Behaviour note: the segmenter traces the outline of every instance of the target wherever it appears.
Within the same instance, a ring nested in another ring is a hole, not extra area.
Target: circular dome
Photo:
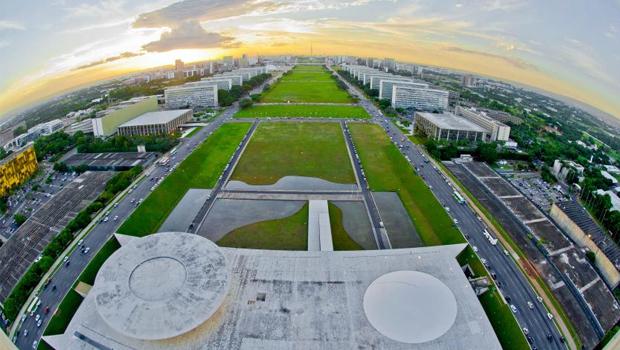
[[[443,282],[428,274],[416,271],[396,271],[381,276],[372,282],[365,292],[363,303],[364,311],[368,320],[375,329],[384,335],[394,340],[406,343],[424,343],[435,339],[446,333],[452,326],[456,318],[457,312],[457,305],[455,297],[452,292]]]
[[[124,245],[107,260],[97,275],[93,290],[98,313],[111,328],[128,337],[149,340],[166,339],[186,333],[203,323],[217,311],[228,291],[229,277],[225,257],[214,243],[198,235],[168,232],[156,234],[133,240]]]

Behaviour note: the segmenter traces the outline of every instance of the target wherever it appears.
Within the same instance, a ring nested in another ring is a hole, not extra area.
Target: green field
[[[267,91],[263,95],[260,102],[290,102],[294,103],[307,102],[314,103],[318,102],[333,103],[350,103],[354,101],[349,94],[338,86],[335,79],[327,69],[321,66],[296,66],[290,72],[286,74],[273,86]]]
[[[332,203],[330,201],[329,206],[329,212],[330,222],[332,237],[333,247],[335,251],[356,250],[363,250],[365,249],[352,239],[346,231],[343,224],[343,215],[342,210]]]
[[[393,191],[397,192],[406,209],[411,217],[417,231],[423,241],[427,245],[438,245],[460,243],[466,242],[460,232],[453,226],[453,222],[421,178],[415,174],[410,165],[393,143],[389,139],[386,133],[380,126],[372,124],[350,124],[350,129],[366,174],[371,190],[383,192]]]
[[[229,247],[280,250],[307,250],[307,234],[308,212],[308,204],[305,204],[298,212],[289,217],[280,219],[264,221],[241,227],[228,233],[216,243],[220,246]]]
[[[229,123],[221,126],[193,152],[155,189],[120,227],[118,233],[137,236],[144,236],[156,232],[176,205],[190,188],[212,188],[237,147],[250,127],[250,123]]]
[[[257,105],[241,110],[234,115],[235,118],[256,118],[279,117],[299,117],[322,118],[344,118],[367,119],[371,116],[365,111],[363,107],[346,105],[292,105]]]
[[[346,147],[343,133],[338,123],[299,123],[276,122],[272,123],[261,123],[253,135],[234,171],[231,179],[254,185],[263,185],[272,184],[284,176],[300,176],[315,177],[338,183],[355,183],[355,179]]]
[[[488,317],[501,344],[503,349],[509,350],[528,349],[529,347],[527,341],[507,304],[505,304],[494,285],[488,291],[480,296],[479,299]],[[485,276],[492,281],[481,262],[475,254],[472,248],[468,246],[457,258],[461,266],[468,264],[473,271],[476,277]]]

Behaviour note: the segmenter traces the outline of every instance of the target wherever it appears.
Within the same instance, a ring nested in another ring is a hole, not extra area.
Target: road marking
[[[543,217],[543,218],[534,219],[522,222],[527,225],[534,223],[543,222],[543,221],[547,221],[547,218]]]

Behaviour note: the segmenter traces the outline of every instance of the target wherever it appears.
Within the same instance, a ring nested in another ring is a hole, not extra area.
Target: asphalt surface
[[[488,264],[488,270],[496,275],[496,281],[502,294],[510,299],[509,303],[515,306],[517,310],[515,314],[520,326],[529,329],[528,341],[532,344],[532,348],[545,349],[563,349],[567,347],[560,341],[561,336],[553,321],[547,318],[547,311],[543,304],[537,301],[538,296],[534,291],[526,278],[511,257],[506,255],[500,243],[492,245],[482,233],[487,228],[477,215],[467,204],[460,204],[453,196],[454,190],[440,171],[435,168],[430,161],[426,164],[426,159],[419,148],[415,145],[373,104],[356,88],[343,79],[349,87],[350,93],[359,98],[360,103],[379,125],[383,127],[395,144],[408,159],[413,169],[419,169],[418,174],[422,177],[441,204],[450,209],[448,213],[454,219],[457,226],[472,246],[477,248],[479,257],[486,259]],[[533,309],[528,308],[528,302],[533,303]]]
[[[13,341],[19,349],[32,349],[36,347],[49,320],[66,294],[95,254],[116,231],[124,221],[138,205],[137,202],[145,198],[149,195],[154,184],[150,179],[164,177],[169,174],[172,168],[181,162],[201,143],[224,122],[231,119],[238,110],[238,103],[234,103],[212,121],[188,139],[181,139],[174,155],[171,155],[168,167],[155,164],[145,170],[146,177],[136,185],[134,189],[118,202],[117,206],[110,211],[107,222],[102,221],[96,224],[84,239],[83,246],[91,248],[89,253],[83,254],[80,249],[75,249],[69,256],[69,265],[65,264],[54,273],[49,284],[38,296],[42,302],[32,316],[27,315],[19,328]],[[40,315],[42,321],[41,325],[37,327],[36,315]],[[260,92],[264,84],[249,93]],[[48,306],[50,310],[46,315],[43,311]],[[267,82],[272,83],[277,76]],[[28,334],[24,336],[25,329]]]
[[[358,179],[361,192],[363,196],[367,211],[368,212],[375,237],[376,242],[379,249],[386,249],[390,248],[390,244],[386,240],[383,234],[384,230],[382,221],[380,217],[378,209],[370,191],[369,186],[362,167],[361,162],[354,144],[348,127],[344,121],[341,121],[341,126],[344,132],[346,144],[353,159],[353,167]]]

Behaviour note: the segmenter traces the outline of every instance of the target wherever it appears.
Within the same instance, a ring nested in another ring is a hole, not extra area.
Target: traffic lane
[[[118,207],[112,208],[111,212],[119,213],[119,221],[110,220],[106,222],[97,223],[84,239],[84,243],[92,249],[82,260],[75,254],[81,254],[79,248],[69,255],[69,266],[64,266],[51,277],[50,285],[39,295],[42,307],[36,311],[41,312],[45,306],[49,306],[50,312],[46,315],[42,315],[42,326],[37,328],[35,318],[28,315],[19,330],[17,341],[18,348],[31,348],[33,339],[39,341],[43,331],[49,321],[49,315],[53,315],[60,302],[89,261],[88,257],[100,248],[116,230],[120,225],[133,211],[137,206],[130,202],[132,198],[145,198],[151,190],[149,182],[143,180],[137,184],[135,189],[119,202]],[[179,145],[179,155],[173,164],[179,163],[191,150],[186,144]],[[221,121],[216,123],[210,123],[210,127],[204,128],[200,138],[206,139],[209,132],[221,125]],[[155,167],[149,176],[165,176],[167,172],[165,168]],[[23,329],[28,329],[28,337],[23,337]],[[231,116],[230,112],[223,116]],[[54,290],[50,286],[57,286]],[[33,333],[37,338],[31,337]]]
[[[486,227],[478,221],[475,214],[469,207],[459,205],[452,197],[452,189],[440,172],[431,167],[422,167],[421,172],[427,179],[427,183],[431,185],[436,195],[444,205],[453,201],[451,208],[455,208],[451,215],[459,221],[459,227],[463,233],[473,232],[469,235],[473,239],[480,238],[473,243],[481,245],[481,254],[489,256],[488,260],[495,268],[495,272],[499,279],[506,278],[506,282],[502,282],[505,288],[515,291],[511,300],[521,313],[517,312],[517,318],[522,326],[528,328],[535,344],[541,344],[548,341],[547,335],[551,334],[554,338],[554,344],[559,348],[564,348],[559,345],[559,334],[555,328],[546,318],[546,309],[539,303],[534,303],[533,292],[528,291],[527,287],[522,285],[524,281],[513,276],[521,272],[514,271],[515,267],[497,247],[491,245],[481,233]],[[526,317],[524,313],[530,310],[527,305],[528,300],[534,304],[532,312],[539,313],[538,317]],[[417,154],[407,147],[405,147],[407,155],[414,161],[419,161]],[[396,137],[396,132],[391,134]]]

